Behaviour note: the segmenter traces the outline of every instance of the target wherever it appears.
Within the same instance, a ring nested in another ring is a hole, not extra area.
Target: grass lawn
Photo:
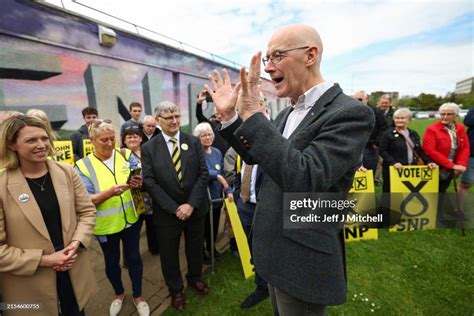
[[[474,232],[469,230],[464,238],[458,230],[441,230],[437,231],[422,231],[403,233],[391,233],[380,231],[378,240],[360,241],[347,243],[348,299],[345,305],[330,308],[328,315],[473,315],[474,308]],[[239,306],[241,302],[254,288],[253,280],[244,280],[239,260],[236,259],[227,251],[222,260],[217,263],[216,274],[206,274],[205,278],[211,288],[211,292],[205,297],[196,295],[191,291],[187,291],[187,304],[184,314],[170,309],[163,315],[271,315],[271,309],[268,299],[250,310],[242,311]]]
[[[390,233],[384,230],[379,230],[379,240],[347,242],[348,297],[345,305],[329,308],[329,315],[474,315],[474,231],[468,230],[463,237],[459,230],[445,230]],[[271,307],[268,299],[250,310],[242,311],[239,306],[243,299],[254,290],[253,279],[244,280],[240,262],[227,252],[217,264],[215,275],[208,273],[205,277],[211,288],[210,294],[204,298],[187,291],[187,304],[184,314],[169,310],[163,315],[271,315]],[[418,132],[421,138],[428,126],[436,121],[435,119],[412,120],[409,127]]]

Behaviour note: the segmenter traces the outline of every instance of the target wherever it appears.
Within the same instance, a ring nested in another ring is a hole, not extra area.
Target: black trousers
[[[182,221],[177,218],[171,218],[171,215],[167,216],[165,225],[163,220],[158,220],[157,232],[160,254],[161,266],[166,285],[168,286],[170,294],[175,294],[183,291],[183,281],[180,269],[179,256],[179,249],[181,236],[184,231],[185,239],[185,250],[188,267],[188,272],[186,276],[188,283],[193,283],[201,279],[203,259],[203,253],[202,249],[204,232],[204,224],[208,215],[207,215],[185,221]]]
[[[79,310],[75,295],[73,289],[70,277],[68,271],[60,272],[56,272],[57,280],[57,285],[58,297],[60,308],[60,316],[85,316],[84,310],[80,311]]]
[[[238,210],[238,214],[242,224],[243,229],[246,234],[249,247],[250,251],[253,257],[252,238],[252,229],[254,213],[255,213],[256,204],[248,202],[244,203],[240,197],[239,197],[236,204]],[[256,290],[259,294],[268,293],[267,283],[255,270],[255,277],[254,281],[256,286]],[[254,264],[252,257],[251,259],[251,263]]]
[[[153,215],[149,214],[151,215],[142,214],[140,217],[145,221],[146,229],[146,233],[148,249],[151,253],[155,254],[159,253],[159,249],[156,230],[156,226],[153,223]]]

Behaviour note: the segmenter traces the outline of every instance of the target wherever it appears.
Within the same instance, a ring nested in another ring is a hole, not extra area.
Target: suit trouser
[[[247,203],[243,203],[242,199],[239,197],[236,205],[238,210],[238,214],[242,224],[244,231],[246,234],[250,251],[252,254],[252,229],[253,217],[255,212],[256,204],[248,202]],[[254,281],[256,286],[256,292],[263,293],[267,293],[268,291],[267,283],[255,270],[255,277]],[[253,259],[251,259],[251,260],[253,264]]]
[[[180,293],[183,289],[183,281],[180,268],[179,257],[179,249],[181,236],[184,231],[185,239],[185,250],[188,267],[188,272],[186,276],[188,283],[193,283],[200,280],[202,272],[203,250],[202,252],[204,231],[204,224],[207,217],[207,212],[206,215],[191,219],[186,221],[182,221],[177,218],[171,218],[172,215],[169,215],[170,218],[166,218],[167,223],[164,226],[162,220],[158,221],[157,233],[159,245],[161,265],[163,276],[171,294]]]
[[[79,311],[78,305],[76,299],[73,289],[71,280],[68,271],[61,272],[59,270],[56,274],[56,278],[58,293],[58,297],[60,304],[61,311],[60,316],[85,316],[84,310]]]
[[[275,316],[279,315],[284,316],[301,316],[305,315],[318,316],[323,316],[327,315],[327,307],[324,305],[305,302],[297,298],[292,296],[285,292],[275,287],[268,283],[269,292],[272,306],[273,313]]]

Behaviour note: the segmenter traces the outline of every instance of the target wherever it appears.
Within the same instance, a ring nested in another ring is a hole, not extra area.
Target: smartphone
[[[209,102],[207,103],[212,102],[213,102],[213,100],[211,96],[207,91],[206,94],[206,102]]]
[[[140,175],[141,174],[141,170],[143,169],[139,168],[136,168],[138,169],[135,169],[131,171],[127,180],[127,183],[129,183],[132,177],[136,175]]]

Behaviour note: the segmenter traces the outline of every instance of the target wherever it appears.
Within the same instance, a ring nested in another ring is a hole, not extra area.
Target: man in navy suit
[[[310,229],[304,227],[285,230],[284,226],[283,197],[284,192],[333,192],[340,196],[348,192],[352,184],[355,171],[360,165],[361,154],[374,125],[373,112],[367,107],[343,93],[339,85],[325,80],[319,70],[323,49],[322,41],[316,30],[308,25],[290,25],[275,32],[268,43],[266,55],[263,59],[265,70],[270,76],[275,87],[277,96],[290,98],[292,105],[281,112],[272,124],[264,115],[264,107],[258,105],[261,52],[252,57],[248,77],[243,66],[240,73],[240,83],[234,87],[226,70],[223,79],[217,70],[209,78],[214,87],[206,87],[223,119],[221,133],[248,164],[258,164],[264,173],[254,216],[252,247],[256,270],[268,283],[272,307],[276,315],[326,315],[326,306],[343,304],[346,299],[345,249],[342,222],[334,222],[324,226],[316,225]],[[320,217],[336,212],[343,213],[336,209],[324,210]],[[238,89],[242,90],[240,99]]]
[[[196,137],[180,132],[180,113],[176,105],[170,102],[164,101],[159,104],[156,111],[162,132],[145,143],[142,147],[142,163],[144,184],[153,201],[153,219],[156,226],[161,257],[161,264],[163,276],[171,294],[171,306],[178,310],[183,310],[185,302],[183,291],[183,280],[181,274],[179,262],[179,247],[181,236],[184,231],[185,238],[185,249],[188,266],[187,280],[189,286],[193,288],[200,294],[207,294],[209,290],[207,286],[201,279],[201,275],[203,260],[202,248],[203,242],[205,217],[209,209],[207,190],[209,175],[201,144]]]

